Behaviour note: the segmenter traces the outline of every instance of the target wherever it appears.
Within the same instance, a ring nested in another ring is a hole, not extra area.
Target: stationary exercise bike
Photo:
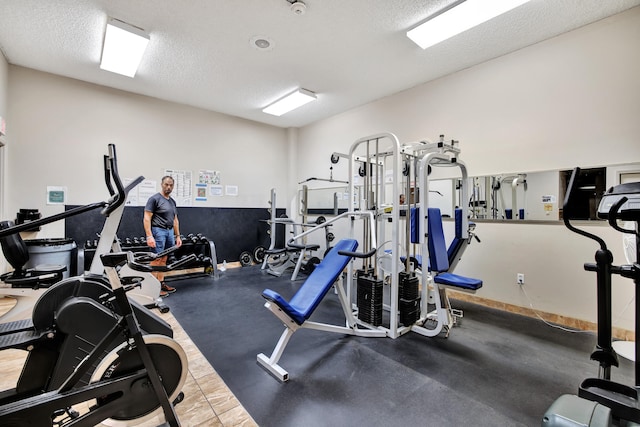
[[[54,305],[47,296],[55,293],[56,285],[49,289],[34,308],[34,328],[0,336],[2,344],[12,343],[11,348],[24,348],[30,352],[16,388],[0,393],[0,425],[7,427],[42,426],[62,427],[73,426],[93,426],[101,422],[114,425],[131,420],[142,421],[163,412],[169,426],[180,426],[172,405],[182,400],[181,389],[186,379],[187,359],[185,352],[170,336],[155,334],[144,335],[131,302],[126,293],[126,287],[134,284],[135,278],[129,278],[125,284],[118,274],[118,269],[125,265],[139,272],[168,271],[193,261],[193,257],[186,257],[169,266],[151,266],[140,261],[154,259],[158,255],[125,253],[102,254],[102,260],[111,288],[98,298],[94,295],[86,296],[88,287],[83,284],[76,287],[82,295],[69,297]],[[91,404],[87,412],[80,413],[73,407],[84,402]]]
[[[596,263],[586,263],[583,268],[597,273],[597,302],[598,314],[597,345],[590,358],[599,363],[599,377],[585,379],[579,387],[578,396],[563,395],[549,408],[542,421],[542,426],[602,426],[619,425],[628,426],[640,424],[640,405],[638,391],[640,384],[640,370],[638,366],[638,357],[640,350],[638,335],[640,328],[640,302],[637,298],[637,291],[640,284],[640,245],[636,243],[636,258],[635,263],[628,265],[613,266],[613,256],[602,238],[578,228],[570,223],[575,214],[576,195],[579,185],[576,184],[581,171],[577,167],[572,173],[564,202],[563,216],[565,224],[571,231],[596,241],[600,246],[595,255]],[[611,280],[613,273],[633,280],[636,286],[635,339],[635,385],[631,387],[611,380],[611,367],[618,367],[618,358],[612,343]],[[635,234],[636,242],[640,241],[640,182],[619,184],[605,193],[598,207],[597,217],[608,220],[610,226],[623,233]],[[628,230],[617,225],[619,220],[635,222],[635,230]]]

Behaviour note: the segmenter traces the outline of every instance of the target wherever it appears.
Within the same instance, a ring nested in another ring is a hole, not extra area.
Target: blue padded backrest
[[[352,258],[350,256],[340,255],[338,251],[354,251],[358,246],[357,240],[351,239],[343,239],[336,244],[316,267],[290,301],[289,305],[307,319],[308,319],[337,279]]]
[[[462,218],[463,213],[461,208],[456,208],[454,213],[455,221],[455,238],[459,239],[462,238],[462,222],[463,216]]]
[[[427,219],[428,227],[428,252],[430,267],[432,271],[441,272],[449,270],[449,264],[446,244],[444,234],[440,209],[436,208],[428,208],[428,215]]]
[[[420,237],[419,232],[420,234],[419,208],[413,206],[410,210],[410,237],[411,243],[420,243]]]

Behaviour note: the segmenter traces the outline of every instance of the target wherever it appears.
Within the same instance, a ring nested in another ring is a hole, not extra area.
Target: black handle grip
[[[302,249],[314,250],[318,250],[320,247],[321,246],[317,244],[305,245],[303,244],[287,243],[287,246],[291,247],[291,248],[303,250]]]
[[[111,170],[110,165],[109,158],[108,154],[103,156],[104,169],[105,179],[105,183],[109,192],[110,196],[114,196],[115,192],[111,183]]]
[[[618,218],[618,212],[620,209],[628,200],[627,196],[622,196],[610,209],[608,215],[608,222],[610,226],[616,230],[626,234],[635,234],[635,230],[628,230],[623,228],[619,226],[617,222]]]
[[[87,205],[81,206],[68,210],[59,214],[52,215],[52,216],[24,223],[0,230],[0,238],[17,233],[28,230],[76,215],[95,209],[104,207],[107,204],[104,202],[100,202]]]
[[[376,253],[376,249],[375,248],[365,253],[361,252],[344,251],[342,250],[338,251],[338,254],[362,259],[371,257],[372,256]]]

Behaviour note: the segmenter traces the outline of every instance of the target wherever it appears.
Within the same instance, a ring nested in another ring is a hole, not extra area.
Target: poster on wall
[[[223,196],[223,186],[221,185],[212,185],[208,188],[210,188],[210,195],[213,196]]]
[[[157,191],[157,180],[150,180],[144,179],[137,187],[137,206],[145,206],[149,198],[154,195]]]
[[[221,180],[220,175],[220,171],[206,170],[199,170],[198,182],[199,184],[212,185],[216,185],[220,184]]]
[[[207,195],[206,191],[207,189],[207,185],[202,183],[197,183],[195,184],[196,188],[196,195],[195,199],[196,201],[205,202],[207,201]]]
[[[174,189],[172,195],[178,206],[191,206],[192,204],[193,193],[192,186],[192,172],[183,170],[165,169],[164,174],[166,176],[171,176],[174,180]]]
[[[238,186],[228,185],[226,186],[225,187],[225,192],[227,196],[237,196],[238,194]]]
[[[47,205],[59,205],[66,204],[67,194],[67,187],[61,186],[47,186]]]

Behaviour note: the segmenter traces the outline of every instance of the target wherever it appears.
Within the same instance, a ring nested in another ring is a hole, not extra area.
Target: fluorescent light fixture
[[[115,19],[110,19],[107,24],[100,68],[112,72],[124,75],[130,77],[134,77],[150,38],[140,29]]]
[[[425,49],[472,28],[519,6],[530,0],[466,0],[461,3],[428,20],[422,24],[407,32],[408,37],[423,49]]]
[[[280,116],[312,101],[318,99],[314,93],[304,89],[299,89],[294,92],[286,96],[271,104],[262,110],[265,113],[277,116]]]

